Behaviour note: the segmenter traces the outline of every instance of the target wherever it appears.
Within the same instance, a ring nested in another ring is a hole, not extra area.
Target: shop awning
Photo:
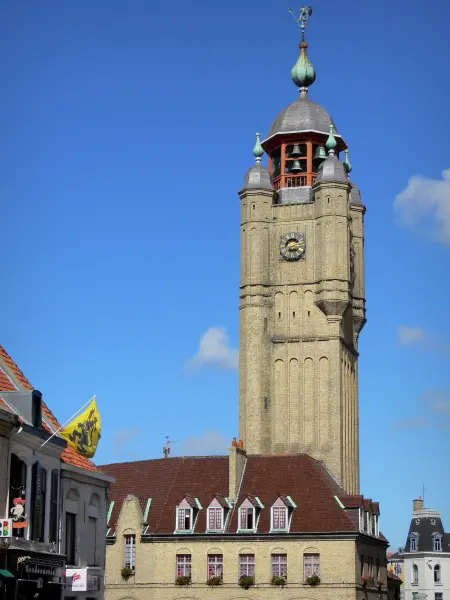
[[[9,571],[5,569],[0,569],[0,576],[7,578],[14,578],[15,576]]]

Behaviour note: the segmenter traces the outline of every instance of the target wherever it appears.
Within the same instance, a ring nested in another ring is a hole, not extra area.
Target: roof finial
[[[329,136],[326,142],[326,148],[328,152],[329,155],[335,155],[335,149],[337,145],[337,142],[334,136],[334,126],[331,122],[329,128],[330,131]]]
[[[261,161],[261,157],[263,156],[264,152],[260,142],[260,134],[258,131],[256,134],[256,141],[255,145],[253,149],[253,154],[255,157],[256,163],[260,163]]]
[[[314,68],[308,58],[306,50],[308,45],[304,38],[304,31],[309,18],[312,14],[312,10],[311,6],[307,5],[301,7],[299,13],[299,17],[297,18],[291,9],[288,9],[296,22],[300,25],[302,32],[302,38],[299,45],[300,49],[300,54],[298,59],[291,71],[291,76],[294,83],[299,87],[300,93],[303,97],[306,95],[308,87],[314,83],[316,76]]]
[[[345,156],[343,164],[345,169],[348,175],[352,170],[352,166],[349,160],[349,150],[347,149],[346,148],[344,152]]]

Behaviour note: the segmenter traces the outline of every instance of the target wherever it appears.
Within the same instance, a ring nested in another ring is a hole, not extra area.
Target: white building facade
[[[414,500],[412,517],[404,552],[402,552],[404,564],[404,600],[450,600],[450,533],[445,533],[439,511],[424,508],[421,498]]]

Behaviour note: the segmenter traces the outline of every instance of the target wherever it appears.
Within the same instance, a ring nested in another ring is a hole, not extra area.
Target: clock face
[[[292,232],[294,233],[288,233],[281,237],[280,242],[280,255],[287,260],[297,260],[301,258],[305,253],[306,245],[305,235],[302,233]]]

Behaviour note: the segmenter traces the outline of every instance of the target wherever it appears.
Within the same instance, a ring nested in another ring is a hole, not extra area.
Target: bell
[[[322,146],[318,146],[316,149],[316,151],[313,160],[315,162],[319,162],[326,159],[327,157],[326,151],[324,147]]]
[[[290,154],[290,156],[294,157],[298,157],[302,156],[302,152],[299,145],[297,144],[295,144]]]
[[[294,160],[296,161],[293,161],[292,165],[289,170],[292,173],[301,172],[303,169],[300,161],[298,160]]]

